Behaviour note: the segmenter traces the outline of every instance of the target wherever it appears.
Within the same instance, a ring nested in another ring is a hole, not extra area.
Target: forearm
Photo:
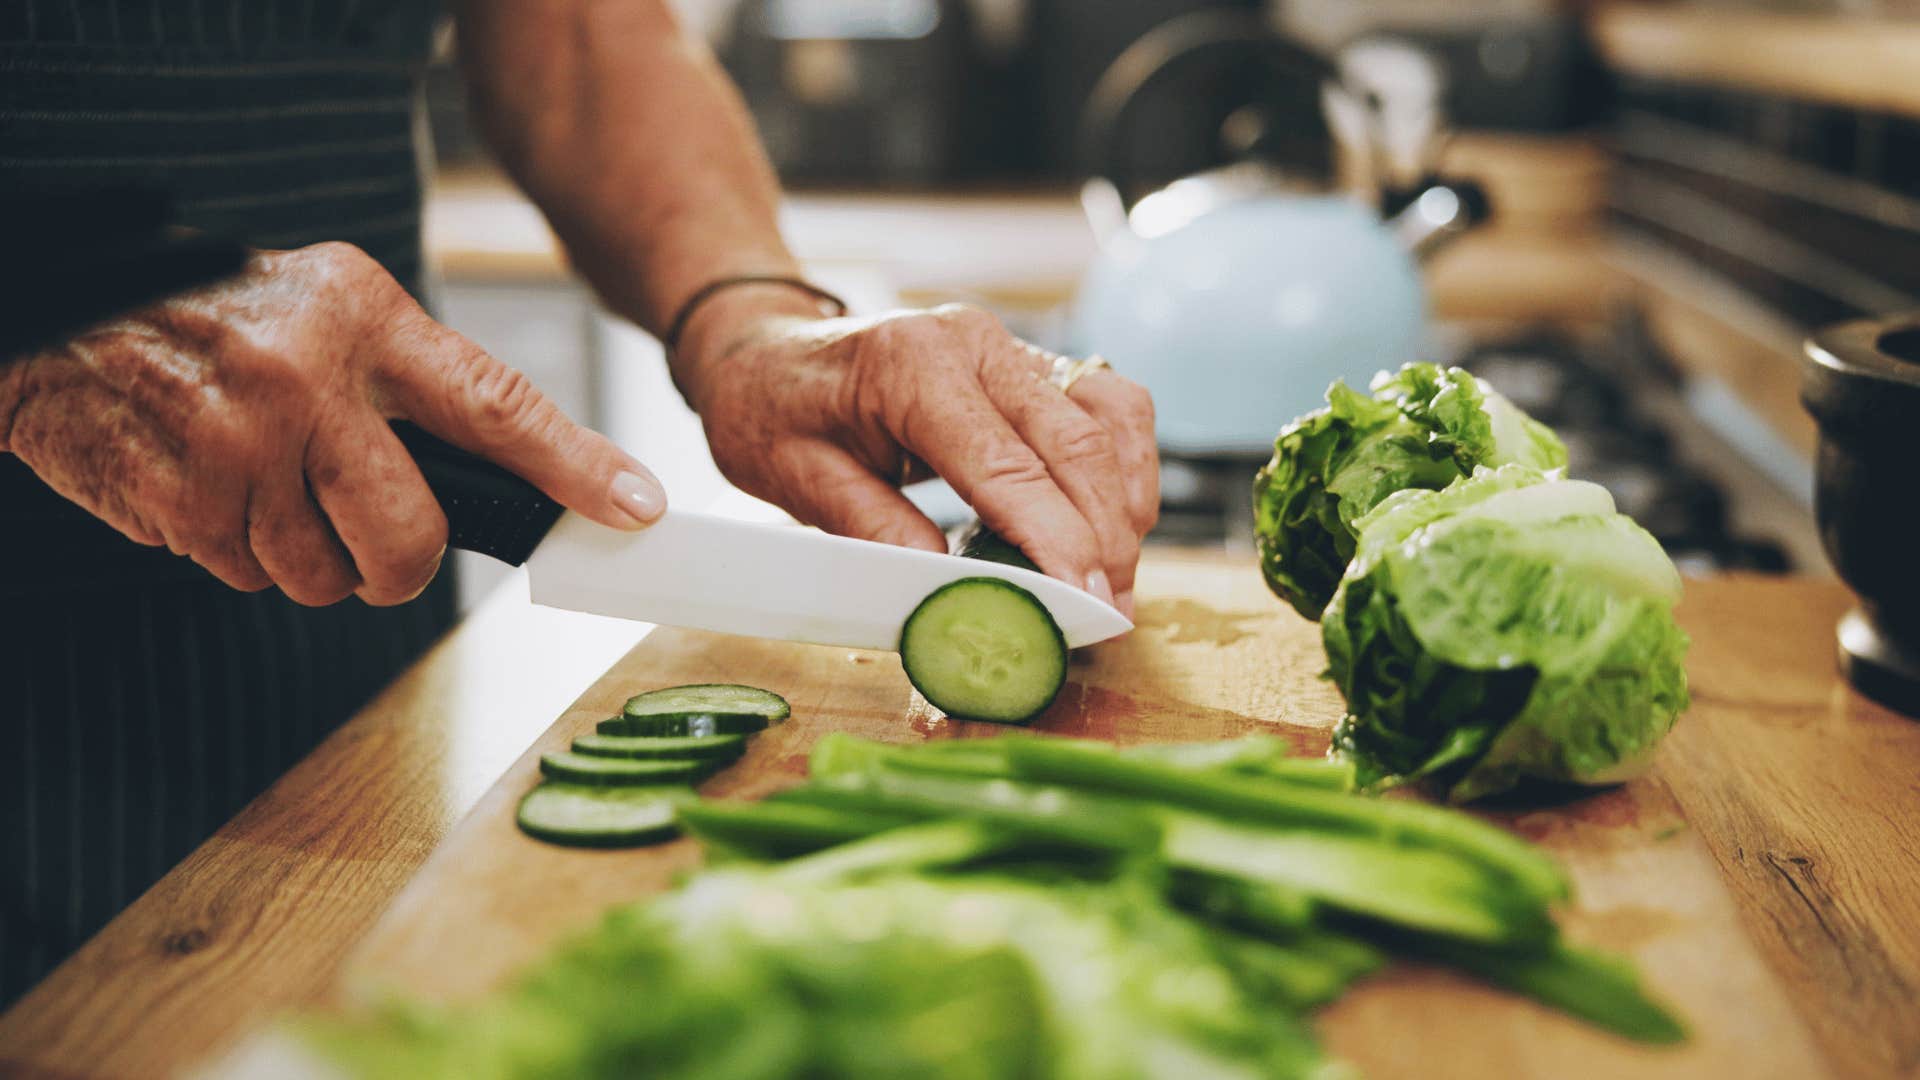
[[[682,303],[704,283],[729,275],[797,272],[777,228],[778,183],[760,148],[747,112],[703,42],[682,30],[662,0],[468,0],[459,13],[460,48],[482,126],[514,177],[546,211],[575,264],[612,308],[659,334]],[[801,314],[815,309],[803,295],[756,289],[755,304]]]

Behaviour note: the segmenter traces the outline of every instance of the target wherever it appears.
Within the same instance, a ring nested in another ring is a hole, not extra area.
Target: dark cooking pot
[[[1838,630],[1841,668],[1858,691],[1901,712],[1920,717],[1920,452],[1920,312],[1892,318],[1849,322],[1820,331],[1806,345],[1802,398],[1820,430],[1816,480],[1816,513],[1823,544],[1838,573],[1860,598],[1861,606],[1843,617]]]

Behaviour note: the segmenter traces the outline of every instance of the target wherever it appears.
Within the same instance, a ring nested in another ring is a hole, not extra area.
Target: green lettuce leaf
[[[1406,491],[1390,497],[1362,519],[1356,555],[1321,624],[1331,675],[1347,699],[1349,715],[1335,733],[1336,749],[1355,763],[1359,783],[1372,786],[1430,776],[1447,786],[1449,799],[1463,801],[1508,789],[1525,779],[1596,784],[1616,782],[1641,770],[1688,701],[1683,660],[1688,641],[1672,619],[1680,579],[1655,539],[1621,514],[1598,485],[1549,478],[1523,465],[1483,471],[1441,492]]]
[[[1462,369],[1415,362],[1376,377],[1365,395],[1338,381],[1327,390],[1328,405],[1291,422],[1277,437],[1273,458],[1257,475],[1254,487],[1256,534],[1263,572],[1272,590],[1310,620],[1320,618],[1356,548],[1356,521],[1394,492],[1409,489],[1437,490],[1483,466],[1521,463],[1543,470],[1565,466],[1565,449],[1549,429],[1530,418]]]
[[[308,1019],[299,1033],[326,1058],[354,1076],[392,1078],[700,1077],[707,1078],[867,1077],[984,1080],[1043,1077],[1327,1078],[1341,1076],[1291,1010],[1273,1007],[1267,982],[1223,949],[1211,926],[1167,906],[1152,880],[1095,883],[989,875],[958,877],[891,875],[850,883],[801,881],[775,872],[732,870],[704,873],[678,892],[615,912],[510,987],[473,1003],[441,1007],[396,1004],[353,1019]],[[1316,1001],[1379,963],[1364,947],[1303,934],[1299,950],[1316,950],[1311,970],[1302,962],[1289,991]]]

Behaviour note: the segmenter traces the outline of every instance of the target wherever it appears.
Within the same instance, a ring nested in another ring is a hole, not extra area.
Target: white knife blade
[[[681,627],[852,648],[895,650],[905,619],[928,594],[953,580],[983,576],[1003,579],[1030,591],[1051,613],[1071,648],[1091,644],[1132,630],[1132,623],[1115,608],[1063,582],[1022,568],[837,536],[801,526],[762,524],[672,509],[653,525],[639,532],[617,531],[570,512],[563,515],[527,560],[532,600],[543,605]]]

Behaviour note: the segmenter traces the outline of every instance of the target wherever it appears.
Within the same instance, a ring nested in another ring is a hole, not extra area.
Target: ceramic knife
[[[1024,568],[837,536],[801,526],[752,522],[674,509],[649,528],[635,532],[613,529],[568,511],[509,471],[447,444],[409,425],[395,424],[449,520],[449,545],[527,567],[532,600],[539,604],[648,622],[799,642],[867,649],[895,649],[906,618],[926,596],[954,579],[994,576],[1029,590],[1050,611],[1071,648],[1125,634],[1133,625],[1120,611],[1073,586]]]

